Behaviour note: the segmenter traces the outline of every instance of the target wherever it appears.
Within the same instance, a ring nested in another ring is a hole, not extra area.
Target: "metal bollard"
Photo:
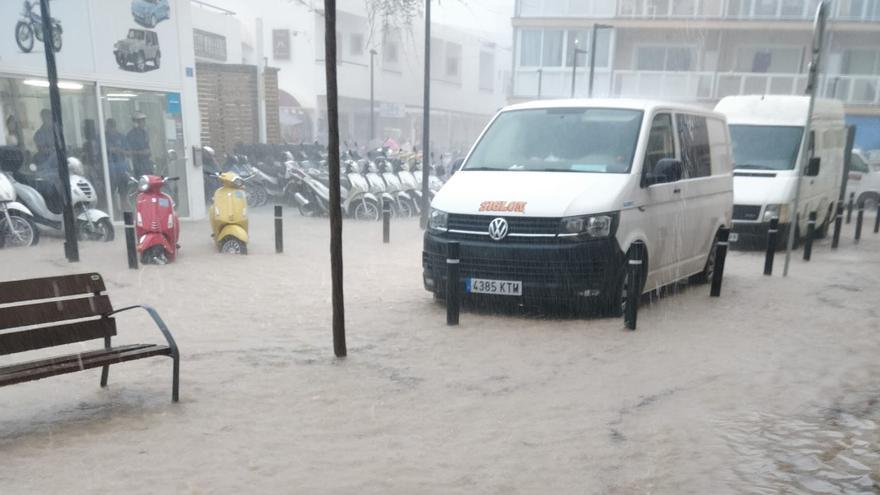
[[[854,199],[855,193],[851,193],[849,199],[847,206],[846,224],[850,224],[851,223],[852,211],[854,207]]]
[[[833,236],[831,248],[834,249],[838,248],[843,220],[843,205],[841,201],[837,202],[835,219]]]
[[[389,201],[383,199],[383,210],[382,214],[383,230],[383,243],[390,243],[390,227],[391,209],[391,205]]]
[[[130,269],[138,269],[138,257],[133,212],[129,211],[124,211],[123,214],[128,264]]]
[[[276,253],[283,253],[283,230],[282,205],[274,205],[275,225],[275,247]]]
[[[864,213],[864,206],[862,203],[858,208],[856,223],[855,230],[855,235],[854,239],[856,244],[858,244],[861,236],[861,232],[862,228]]]
[[[880,232],[880,202],[878,202],[878,205],[875,220],[874,228],[873,232],[876,233]]]
[[[775,254],[777,244],[778,228],[779,219],[774,217],[770,221],[768,230],[766,254],[765,253],[764,275],[771,276],[772,272]]]
[[[643,266],[643,258],[640,244],[634,244],[635,253],[633,258],[629,259],[626,268],[629,282],[627,289],[626,300],[624,310],[624,322],[627,329],[635,330],[637,326],[637,317],[639,301],[640,297],[639,290]]]
[[[810,212],[808,217],[806,237],[804,246],[803,257],[804,261],[810,261],[811,257],[812,250],[813,240],[815,236],[815,229],[817,218],[817,212]]]
[[[458,242],[452,241],[447,244],[447,272],[446,291],[447,325],[459,325],[460,301],[460,292],[459,267],[460,261],[460,247]]]
[[[713,272],[710,294],[711,297],[719,297],[721,292],[723,273],[728,246],[730,230],[729,228],[723,228],[719,230],[719,240],[716,246],[715,265]]]

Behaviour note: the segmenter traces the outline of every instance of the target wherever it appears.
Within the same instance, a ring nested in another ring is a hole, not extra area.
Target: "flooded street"
[[[214,254],[207,221],[183,223],[180,258],[174,264],[127,270],[122,230],[112,244],[81,244],[82,263],[67,264],[59,240],[45,236],[37,248],[0,251],[3,280],[91,271],[102,273],[116,308],[145,302],[159,309],[182,351],[180,404],[170,402],[171,367],[168,359],[143,360],[112,367],[108,389],[100,389],[98,369],[0,389],[0,493],[316,493],[865,494],[880,494],[880,298],[880,237],[866,229],[860,245],[852,245],[852,225],[845,226],[840,249],[832,253],[829,240],[819,241],[808,264],[795,252],[789,278],[780,277],[784,253],[777,255],[775,276],[762,277],[763,253],[734,251],[728,256],[722,298],[709,299],[707,285],[683,286],[642,304],[636,333],[625,330],[620,319],[463,311],[459,328],[445,326],[445,309],[421,288],[421,233],[415,220],[394,221],[389,245],[382,245],[380,223],[345,222],[346,313],[349,357],[334,359],[330,329],[330,287],[327,222],[285,210],[285,254],[275,255],[270,207],[252,212],[250,255],[239,257]],[[120,315],[115,343],[162,342],[162,337],[143,314]],[[69,346],[73,351],[101,345],[96,342]]]

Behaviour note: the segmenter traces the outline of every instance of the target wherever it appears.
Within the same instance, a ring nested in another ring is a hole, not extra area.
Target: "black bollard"
[[[447,244],[447,284],[446,289],[447,325],[459,325],[460,299],[460,284],[459,275],[460,251],[458,242],[452,241]]]
[[[642,249],[643,245],[639,244],[634,244],[631,248],[635,250],[631,259],[629,259],[625,268],[627,272],[628,283],[624,311],[624,322],[627,329],[635,330],[637,326],[637,316],[640,297],[639,290],[642,276],[643,262],[643,256]]]
[[[719,297],[721,292],[723,273],[728,246],[730,230],[729,228],[721,228],[719,231],[719,239],[716,245],[715,263],[710,292],[710,297]]]
[[[862,226],[864,214],[864,205],[860,204],[858,208],[856,223],[855,230],[855,235],[854,239],[856,244],[860,241]]]
[[[764,275],[771,276],[772,272],[775,254],[777,243],[779,219],[774,217],[770,221],[768,230],[766,254],[765,253]]]
[[[842,202],[838,201],[837,203],[832,243],[831,247],[834,249],[838,248],[843,220],[843,206]]]
[[[383,199],[383,210],[382,214],[383,230],[383,243],[390,243],[390,227],[391,209],[391,205],[389,201]]]
[[[873,232],[876,233],[880,232],[880,202],[878,202],[878,205],[875,220],[874,228]]]
[[[815,229],[817,218],[816,212],[810,212],[808,217],[806,237],[804,246],[803,257],[804,261],[810,261],[811,257],[812,250],[813,240],[815,236]]]
[[[138,269],[138,258],[136,240],[134,221],[134,214],[130,211],[124,211],[123,214],[125,234],[128,263],[130,269]]]
[[[846,225],[851,223],[852,212],[854,207],[854,197],[855,193],[851,193],[847,205]]]
[[[274,209],[275,221],[275,247],[276,253],[283,253],[283,230],[282,205],[275,205]]]

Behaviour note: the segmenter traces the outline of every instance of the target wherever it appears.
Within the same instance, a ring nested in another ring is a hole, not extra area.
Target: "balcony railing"
[[[562,17],[658,19],[806,20],[814,18],[819,0],[615,0],[522,0],[516,17]],[[840,20],[866,22],[880,22],[880,0],[833,0],[831,7],[831,18]]]
[[[807,81],[807,74],[727,72],[692,72],[617,70],[597,69],[594,78],[594,97],[606,96],[713,102],[726,96],[748,94],[763,94],[796,95],[804,94]],[[829,75],[820,77],[818,95],[836,99],[851,105],[880,105],[880,75]],[[514,85],[514,96],[521,98],[565,98],[571,95],[571,68],[545,69],[541,71],[533,69],[518,69],[515,74]],[[579,69],[576,79],[576,97],[587,96],[588,72]]]

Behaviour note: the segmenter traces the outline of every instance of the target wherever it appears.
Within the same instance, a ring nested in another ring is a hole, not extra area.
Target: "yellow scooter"
[[[212,203],[209,207],[209,214],[214,242],[220,252],[236,254],[247,254],[247,243],[249,243],[246,194],[244,188],[244,179],[234,172],[225,172],[218,174],[207,174],[219,180],[222,186],[214,192]]]

